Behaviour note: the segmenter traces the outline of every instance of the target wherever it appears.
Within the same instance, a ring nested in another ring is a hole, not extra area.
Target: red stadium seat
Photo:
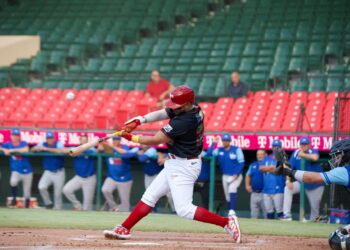
[[[26,114],[18,112],[15,112],[15,113],[8,114],[10,115],[4,120],[3,121],[3,126],[12,127],[20,126],[19,125],[21,120],[23,120],[25,118]]]
[[[57,100],[62,98],[63,94],[62,96],[63,91],[60,89],[49,89],[45,92],[47,93],[43,96],[43,99],[48,100],[52,100],[53,102],[53,100],[57,101]]]
[[[31,112],[25,118],[20,121],[20,126],[23,127],[35,127],[37,126],[37,122],[41,120],[42,119],[42,115],[41,113]]]
[[[53,113],[45,113],[41,120],[40,119],[37,123],[37,126],[43,128],[54,128],[54,125],[59,116],[57,114]]]
[[[256,120],[253,119],[253,118],[250,120],[246,120],[245,124],[244,122],[243,130],[246,131],[251,132],[255,132],[259,130],[261,128],[262,124],[262,119],[257,117],[256,116]]]
[[[0,124],[3,125],[3,121],[7,119],[10,113],[8,112],[3,111],[5,110],[1,110],[0,113]]]
[[[144,94],[144,91],[140,90],[132,90],[128,92],[127,96],[128,98],[133,97],[135,97],[139,99],[139,100],[143,98]]]
[[[273,132],[277,132],[279,131],[282,124],[282,120],[280,119],[276,119],[275,121],[271,120],[265,120],[261,128],[258,129],[258,131]]]
[[[64,113],[63,115],[62,113],[56,121],[55,124],[55,128],[70,128],[71,126],[72,121],[75,119],[76,115],[77,114],[69,113]]]
[[[30,95],[33,96],[38,96],[40,97],[46,94],[46,89],[40,88],[35,88],[37,89],[32,89]]]
[[[13,88],[1,88],[0,91],[0,96],[10,96],[15,95],[13,94],[17,91]]]
[[[271,97],[273,101],[276,100],[281,100],[288,101],[290,95],[289,92],[285,91],[275,91],[272,95]]]
[[[76,99],[78,99],[84,96],[89,98],[93,96],[95,94],[93,90],[89,89],[82,89],[78,91],[76,97]],[[65,93],[69,92],[73,92],[70,90],[66,91],[68,92],[65,91]]]
[[[118,97],[122,99],[123,101],[126,97],[128,92],[125,90],[113,90],[111,93],[111,97]]]
[[[298,92],[293,92],[290,96],[290,102],[293,102],[295,100],[301,100],[301,102],[306,103],[307,103],[308,96],[307,92],[303,91],[296,91]]]
[[[270,99],[271,92],[266,90],[263,90],[255,92],[254,98],[255,100],[258,99]]]

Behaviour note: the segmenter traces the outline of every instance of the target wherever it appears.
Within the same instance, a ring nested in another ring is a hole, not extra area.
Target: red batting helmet
[[[174,109],[175,109],[182,106],[187,103],[193,103],[194,101],[194,91],[189,87],[185,85],[181,85],[172,90],[170,94],[169,93],[169,98],[165,103],[166,107],[168,107]]]

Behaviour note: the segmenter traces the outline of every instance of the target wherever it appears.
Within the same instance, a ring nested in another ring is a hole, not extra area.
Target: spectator
[[[233,72],[231,75],[231,82],[230,82],[228,90],[229,90],[229,94],[232,98],[236,99],[242,97],[244,97],[248,95],[248,87],[245,83],[240,80],[240,76],[238,72]]]
[[[152,147],[148,146],[150,145],[141,144],[141,148],[136,148],[137,151],[136,155],[138,159],[141,163],[143,167],[144,174],[145,189],[147,189],[160,172],[163,168],[162,169],[162,165],[164,165],[165,157],[157,156],[159,155],[163,155],[162,153],[158,154],[156,149]],[[170,191],[167,194],[168,203],[170,206],[172,212],[175,212],[175,209]]]
[[[11,173],[10,180],[11,193],[12,197],[11,206],[16,206],[17,188],[18,184],[22,181],[23,189],[23,195],[25,199],[25,207],[29,209],[30,202],[32,181],[33,177],[32,168],[30,164],[27,156],[13,155],[13,153],[28,152],[29,148],[27,142],[21,141],[20,134],[20,129],[14,128],[11,133],[11,141],[4,143],[0,149],[6,155],[10,157],[10,169]]]
[[[65,179],[64,161],[63,156],[44,156],[43,159],[44,172],[39,181],[38,188],[40,192],[42,198],[47,209],[52,209],[53,207],[56,209],[62,209],[62,189],[64,185]],[[63,153],[65,152],[64,145],[60,142],[55,140],[54,133],[50,131],[46,133],[46,142],[40,143],[36,146],[32,148],[33,153],[34,152]],[[53,184],[54,192],[54,206],[49,194],[48,189]]]
[[[102,144],[104,148],[105,152],[109,152],[110,146],[115,157],[107,157],[106,161],[108,169],[108,176],[104,182],[102,189],[103,194],[108,204],[111,211],[115,211],[126,212],[130,211],[130,194],[132,186],[133,181],[132,180],[131,167],[129,159],[134,156],[135,153],[129,152],[129,146],[121,144],[121,136],[114,136],[112,142],[112,146],[106,143]],[[113,194],[116,188],[120,199],[120,205],[118,206],[114,199]]]
[[[151,78],[150,82],[149,82],[146,90],[145,97],[154,97],[158,99],[160,105],[161,105],[163,101],[174,88],[174,87],[171,83],[166,80],[161,78],[160,75],[159,71],[155,70],[153,70],[151,74]]]
[[[217,148],[214,151],[214,147],[217,146],[217,141],[213,143],[210,147],[208,151],[208,155],[212,155],[217,156],[219,165],[221,170],[223,174],[222,178],[222,182],[226,200],[228,203],[229,216],[234,215],[237,202],[237,190],[241,183],[243,178],[242,176],[242,172],[244,164],[244,156],[242,150],[238,147],[230,145],[231,141],[231,137],[229,133],[225,133],[221,136],[223,147]]]
[[[294,151],[290,159],[290,164],[292,169],[297,170],[301,170],[301,158],[304,158],[306,161],[305,167],[305,171],[318,172],[322,172],[322,167],[317,162],[319,158],[319,154],[317,150],[310,148],[310,140],[306,137],[302,137],[299,142],[300,148]],[[311,209],[310,220],[316,219],[319,215],[319,209],[324,189],[324,186],[320,184],[304,184],[305,186],[306,195],[307,195]],[[290,177],[287,177],[285,190],[284,191],[283,214],[282,220],[286,220],[288,221],[292,220],[291,215],[291,211],[292,201],[293,195],[300,192],[300,182],[296,181],[292,182]]]
[[[285,178],[281,176],[277,176],[273,174],[274,169],[275,170],[277,162],[273,154],[269,155],[270,156],[265,156],[260,165],[260,169],[264,174],[264,186],[263,190],[264,196],[264,205],[266,209],[267,215],[267,219],[275,219],[275,211],[277,215],[277,218],[281,218],[283,215],[283,195],[285,183]],[[272,144],[272,148],[278,147],[282,147],[281,140],[275,139]]]
[[[73,204],[74,210],[92,210],[96,184],[95,166],[96,158],[90,155],[96,152],[96,148],[91,148],[86,151],[73,159],[74,167],[76,175],[69,181],[65,185],[63,188],[63,192],[69,201]],[[77,199],[74,192],[80,189],[82,189],[83,195],[83,205]],[[80,145],[84,144],[88,142],[88,137],[85,135],[81,135],[80,140]],[[65,153],[69,153],[69,149],[66,149]]]
[[[259,218],[260,210],[262,213],[264,218],[266,217],[266,213],[264,203],[263,195],[264,179],[263,172],[260,171],[260,165],[262,165],[262,161],[266,155],[266,150],[258,150],[256,154],[257,161],[251,163],[245,177],[245,185],[246,189],[250,194],[250,202],[251,218],[255,218],[255,219]]]

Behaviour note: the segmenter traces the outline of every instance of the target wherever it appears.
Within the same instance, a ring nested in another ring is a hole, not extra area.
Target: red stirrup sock
[[[143,202],[141,201],[140,200],[128,217],[122,224],[123,227],[129,230],[139,221],[144,217],[150,213],[152,211],[153,207],[149,206]]]
[[[220,226],[224,228],[228,223],[228,218],[222,217],[215,214],[203,208],[199,207],[197,207],[194,217],[194,220],[203,222],[213,224]]]

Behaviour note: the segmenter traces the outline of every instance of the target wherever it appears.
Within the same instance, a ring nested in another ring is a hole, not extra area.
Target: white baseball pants
[[[243,178],[242,175],[241,173],[236,180],[232,181],[232,175],[223,175],[222,177],[222,181],[225,197],[227,202],[231,201],[230,200],[230,193],[237,193],[237,190],[241,183]]]
[[[16,171],[12,171],[11,173],[10,180],[10,186],[15,187],[17,187],[19,183],[20,182],[22,181],[23,190],[23,194],[24,198],[30,198],[31,196],[31,190],[33,175],[33,173],[23,174],[21,174]]]
[[[158,175],[145,192],[141,200],[146,204],[153,208],[160,198],[165,195],[170,191],[173,198],[176,213],[180,216],[189,219],[193,219],[197,206],[192,204],[193,198],[193,192],[194,184],[198,177],[201,169],[201,159],[193,159],[189,160],[185,158],[178,158],[172,159],[165,160],[164,168]]]
[[[111,209],[115,209],[117,208],[119,212],[129,212],[130,210],[130,195],[133,181],[132,180],[125,182],[117,182],[111,178],[107,177],[102,187],[102,192],[108,204]],[[120,200],[120,205],[118,206],[114,199],[113,192],[117,189]]]
[[[49,205],[52,204],[52,199],[51,201],[50,195],[48,191],[49,186],[53,185],[54,189],[54,208],[57,209],[61,209],[62,207],[62,189],[64,185],[65,177],[65,170],[62,168],[61,170],[57,172],[53,172],[46,170],[44,172],[39,181],[38,188],[45,205]]]
[[[75,175],[74,177],[65,184],[63,188],[63,192],[67,199],[72,203],[74,208],[79,209],[88,210],[92,210],[93,204],[93,200],[95,192],[96,182],[96,175],[93,175],[89,177],[85,178]],[[76,197],[74,193],[76,191],[80,189],[82,189],[83,195],[83,206],[81,203]]]
[[[281,213],[283,210],[283,200],[284,194],[282,193],[278,193],[276,194],[264,194],[264,203],[266,210],[267,213],[274,213],[276,210],[276,213]]]

